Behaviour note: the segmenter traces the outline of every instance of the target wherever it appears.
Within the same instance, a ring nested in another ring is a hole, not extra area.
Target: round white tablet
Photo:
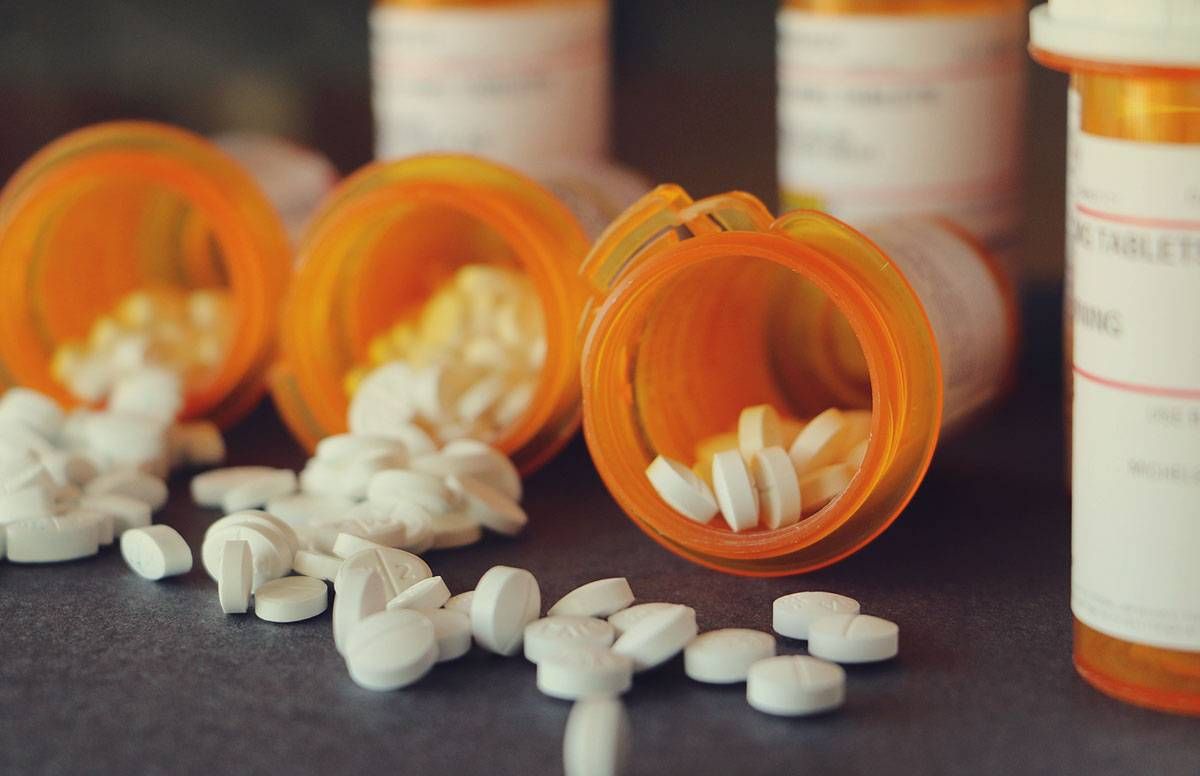
[[[453,549],[471,545],[480,541],[483,535],[481,526],[472,518],[464,512],[449,512],[432,517],[432,524],[434,535],[432,549]]]
[[[639,672],[651,669],[666,662],[683,650],[692,639],[696,637],[698,630],[694,610],[686,606],[676,605],[669,609],[650,614],[624,632],[613,645],[613,651],[630,657],[633,661],[635,670]]]
[[[228,491],[243,483],[276,470],[266,466],[241,466],[216,469],[199,474],[192,478],[190,487],[193,499],[198,505],[208,507],[219,507]]]
[[[840,438],[845,422],[842,412],[836,408],[829,408],[810,420],[793,442],[788,454],[798,474],[802,477],[812,471],[833,463],[841,449]]]
[[[206,530],[206,535],[220,528],[230,525],[251,525],[265,529],[270,533],[272,537],[276,537],[284,542],[292,553],[300,550],[300,543],[297,535],[292,527],[278,518],[264,511],[258,510],[243,510],[225,516],[213,522]]]
[[[844,670],[838,665],[809,656],[787,655],[764,659],[751,666],[747,678],[747,700],[752,707],[765,713],[783,716],[801,716],[822,713],[841,706],[844,702],[846,677]]]
[[[753,480],[758,491],[762,523],[767,529],[778,529],[796,523],[802,516],[801,492],[798,478],[789,457],[782,447],[770,447],[755,453],[751,465]]]
[[[376,548],[358,553],[346,559],[335,581],[335,590],[340,591],[344,579],[350,572],[368,569],[376,571],[380,576],[384,587],[385,603],[416,582],[433,576],[428,564],[419,557],[406,551],[392,548]]]
[[[693,472],[681,463],[659,454],[646,469],[647,477],[659,496],[674,510],[684,517],[701,524],[708,523],[718,512],[719,506],[709,486]]]
[[[583,585],[566,594],[548,610],[548,615],[572,615],[584,617],[607,617],[629,606],[634,601],[634,595],[626,578],[619,577],[597,580]]]
[[[126,530],[148,526],[152,523],[151,509],[145,502],[123,495],[112,493],[113,494],[84,495],[79,502],[81,507],[97,510],[111,516],[114,524],[114,535],[120,537]]]
[[[307,550],[301,550],[295,554],[293,562],[293,569],[296,573],[306,576],[325,580],[334,583],[343,563],[343,559],[333,556]]]
[[[521,648],[525,626],[539,616],[541,603],[540,591],[536,578],[526,570],[504,566],[495,566],[483,574],[476,586],[471,603],[472,632],[476,642],[489,651],[508,656],[515,654]]]
[[[557,615],[546,617],[532,622],[526,626],[523,639],[525,658],[536,664],[545,656],[559,649],[578,644],[584,644],[606,648],[612,645],[615,638],[615,629],[606,621],[590,617]]]
[[[97,554],[99,548],[97,533],[94,526],[88,522],[58,517],[43,517],[10,522],[5,526],[0,526],[0,530],[7,530],[7,556],[10,561],[18,563],[46,563],[73,560]]]
[[[266,505],[265,511],[296,528],[300,528],[311,525],[338,519],[355,506],[355,502],[345,498],[307,493],[293,493],[272,498]]]
[[[736,532],[752,528],[759,522],[759,507],[758,494],[745,462],[738,450],[730,450],[717,453],[713,458],[712,473],[713,489],[722,515],[732,531]]]
[[[304,620],[317,616],[326,610],[328,599],[328,589],[325,581],[305,576],[291,576],[267,582],[254,593],[254,611],[259,618],[267,621],[279,623],[290,623]]]
[[[807,640],[811,624],[817,620],[832,614],[857,614],[860,610],[860,604],[852,598],[834,593],[818,591],[805,591],[782,596],[776,599],[772,605],[773,629],[780,635],[801,640]]]
[[[875,662],[891,659],[898,654],[899,630],[895,623],[875,616],[859,614],[835,614],[816,620],[809,628],[808,647],[810,654],[831,661],[847,664]]]
[[[576,702],[569,715],[564,735],[563,748],[564,776],[621,776],[629,759],[630,745],[629,722],[622,703],[619,699],[611,697],[589,697]]]
[[[426,675],[438,659],[438,646],[433,624],[423,613],[407,609],[394,609],[375,613],[355,624],[346,638],[345,653],[347,666],[353,681],[367,689],[381,691],[397,689],[411,684]]]
[[[332,623],[335,646],[342,655],[345,651],[345,641],[350,631],[358,622],[371,615],[385,610],[387,601],[383,579],[379,571],[370,567],[356,569],[347,574],[343,574],[335,594],[332,615]]]
[[[287,469],[277,469],[249,478],[226,491],[221,502],[223,510],[227,513],[263,507],[273,498],[295,493],[297,486],[297,479],[294,471]]]
[[[163,524],[127,530],[121,537],[120,545],[122,556],[130,568],[144,578],[154,580],[186,573],[191,570],[193,562],[192,554],[186,542],[174,528]]]
[[[560,647],[543,656],[537,663],[537,685],[539,690],[548,696],[565,700],[572,700],[595,695],[616,695],[626,692],[632,685],[633,661],[627,656],[616,653],[605,647],[579,643]]]
[[[115,494],[124,495],[146,503],[153,511],[157,511],[165,505],[169,495],[167,485],[161,479],[134,469],[119,469],[102,474],[88,482],[84,489],[86,495]]]
[[[389,601],[388,608],[406,608],[420,611],[435,610],[442,606],[450,597],[450,593],[441,576],[435,576],[414,582],[412,585],[401,591]]]
[[[813,514],[821,510],[843,493],[858,470],[856,466],[844,463],[837,463],[810,471],[799,480],[804,514]]]
[[[451,495],[442,477],[418,471],[399,469],[386,469],[375,474],[370,478],[367,488],[367,500],[378,507],[387,508],[401,502],[414,503],[434,514],[450,511],[454,507]]]
[[[732,628],[712,631],[701,634],[688,645],[684,652],[685,673],[694,680],[708,683],[723,684],[735,683],[744,681],[751,666],[756,662],[775,655],[776,647],[775,638],[769,634],[749,629]]]
[[[438,662],[445,662],[459,658],[470,650],[472,639],[469,615],[462,612],[445,609],[423,611],[433,624],[438,648]]]
[[[501,452],[475,440],[462,439],[450,442],[437,454],[424,456],[413,461],[412,465],[414,469],[441,477],[458,476],[468,476],[499,490],[514,502],[522,498],[522,485],[519,473],[514,464]]]
[[[467,517],[482,526],[500,534],[511,536],[518,534],[528,522],[527,514],[516,502],[499,489],[466,475],[460,476],[451,475],[446,481],[451,490],[457,493],[463,500]]]
[[[293,555],[284,537],[269,526],[231,522],[207,531],[201,547],[201,559],[203,567],[212,579],[218,579],[221,551],[226,541],[233,539],[245,540],[250,544],[254,572],[253,589],[257,588],[267,581],[285,576],[291,569]]]
[[[227,614],[248,612],[252,592],[253,574],[252,557],[249,542],[239,539],[232,539],[225,542],[221,550],[219,575],[217,580],[219,602],[223,612]]]
[[[472,602],[474,595],[474,591],[470,590],[453,596],[442,606],[447,610],[458,611],[468,615],[469,616]]]
[[[613,626],[618,636],[622,634],[634,625],[652,614],[668,611],[679,604],[660,602],[652,602],[635,605],[617,612],[607,618],[609,623]],[[692,616],[695,617],[695,613],[692,609]]]
[[[332,555],[344,560],[360,552],[377,549],[384,549],[386,546],[352,534],[341,532],[337,536],[332,546]]]
[[[760,450],[782,445],[782,426],[777,412],[768,404],[744,408],[739,415],[737,433],[739,451],[745,461],[749,463]]]

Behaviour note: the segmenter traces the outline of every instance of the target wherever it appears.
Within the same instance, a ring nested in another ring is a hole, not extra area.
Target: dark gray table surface
[[[621,515],[592,469],[581,440],[528,482],[529,531],[515,541],[492,537],[471,549],[431,554],[429,561],[455,591],[467,590],[494,563],[523,566],[538,575],[547,604],[579,583],[606,576],[627,575],[640,599],[684,602],[696,607],[702,629],[735,626],[769,629],[771,600],[788,591],[823,588],[850,594],[902,626],[901,657],[884,665],[849,669],[848,705],[831,716],[798,720],[768,717],[747,707],[742,686],[715,688],[686,680],[679,660],[638,678],[626,701],[634,729],[632,774],[814,773],[1099,774],[1200,773],[1200,721],[1149,712],[1112,701],[1086,686],[1071,669],[1068,599],[1069,509],[1063,486],[1057,368],[1054,343],[1034,341],[1019,391],[991,420],[942,448],[927,482],[901,520],[872,546],[834,567],[799,579],[753,580],[728,577],[690,565],[658,548]],[[539,695],[530,663],[474,651],[403,692],[371,693],[352,684],[332,644],[329,614],[301,624],[279,625],[219,612],[214,585],[198,567],[185,577],[155,584],[136,577],[112,550],[97,559],[54,566],[0,565],[0,773],[276,773],[551,774],[560,771],[561,737],[570,705]],[[296,465],[302,458],[267,409],[232,434],[233,460]],[[195,548],[214,513],[191,506],[181,477],[162,520],[179,528]],[[1053,304],[1035,306],[1033,331],[1053,331]],[[781,639],[781,652],[802,652],[801,645]]]

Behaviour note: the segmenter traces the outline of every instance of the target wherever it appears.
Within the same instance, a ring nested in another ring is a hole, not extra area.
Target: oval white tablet
[[[257,508],[264,506],[273,498],[294,493],[297,487],[297,479],[294,471],[286,469],[276,469],[249,478],[225,492],[221,504],[224,511],[228,513]]]
[[[835,462],[841,449],[840,436],[845,424],[841,411],[836,408],[829,408],[812,419],[797,436],[788,452],[798,475],[802,477],[811,471]]]
[[[404,608],[422,611],[439,609],[450,597],[450,592],[441,576],[435,576],[430,578],[419,580],[400,592],[388,602],[388,608]]]
[[[695,522],[703,524],[708,523],[718,512],[719,506],[709,486],[687,467],[675,460],[659,455],[651,463],[646,470],[646,476],[660,497],[670,507],[681,515]]]
[[[523,490],[519,473],[514,464],[501,452],[475,440],[462,439],[449,442],[438,454],[424,456],[414,460],[412,464],[413,468],[439,477],[458,476],[468,476],[500,491],[513,501],[520,501]]]
[[[395,469],[388,469],[374,474],[370,479],[367,486],[367,498],[370,503],[383,508],[388,508],[400,502],[414,503],[434,514],[450,511],[453,505],[451,497],[444,480],[440,477],[418,471]]]
[[[226,540],[222,547],[220,558],[220,569],[218,579],[218,599],[223,612],[227,614],[245,613],[249,610],[253,579],[253,567],[250,546],[247,541],[239,539]]]
[[[98,476],[89,482],[84,489],[85,495],[116,494],[124,495],[146,503],[153,511],[157,511],[165,505],[169,495],[167,485],[161,479],[134,469],[118,469]]]
[[[578,587],[559,599],[548,611],[548,615],[572,615],[584,617],[607,617],[629,606],[634,600],[634,595],[626,578],[619,577],[597,580]]]
[[[748,464],[760,450],[782,445],[782,428],[778,414],[771,405],[758,405],[743,409],[739,416],[737,428],[738,450]]]
[[[776,645],[774,637],[769,634],[749,629],[732,628],[712,631],[701,634],[686,647],[684,653],[685,674],[694,680],[707,683],[726,684],[745,681],[750,667],[757,662],[775,655]]]
[[[410,685],[428,673],[438,659],[438,647],[433,624],[423,613],[407,609],[394,609],[375,613],[355,624],[346,639],[345,658],[351,677],[360,686],[370,690],[383,691],[398,689]]]
[[[612,649],[616,652],[630,657],[633,661],[635,671],[640,672],[654,668],[668,661],[684,649],[697,634],[698,630],[694,611],[686,606],[675,605],[668,609],[650,614],[625,631],[615,642]]]
[[[315,617],[326,610],[328,599],[328,589],[325,581],[305,576],[292,576],[269,581],[254,592],[254,612],[260,619],[277,623],[292,623]]]
[[[610,696],[624,693],[631,687],[634,663],[628,656],[616,653],[606,647],[580,643],[561,646],[542,656],[537,663],[537,685],[539,690],[548,696],[564,700],[571,700],[598,695]]]
[[[332,554],[338,558],[344,560],[360,552],[376,549],[383,549],[385,546],[352,534],[340,532],[333,543],[332,548]]]
[[[364,570],[373,570],[380,575],[385,595],[384,605],[401,591],[406,589],[416,582],[433,576],[428,564],[419,557],[406,551],[392,548],[367,549],[346,559],[335,581],[335,590],[340,591],[345,577],[352,572]]]
[[[758,494],[745,461],[737,450],[718,452],[713,458],[712,477],[713,489],[721,514],[732,531],[736,532],[752,528],[759,522],[759,507]]]
[[[6,529],[7,556],[10,561],[18,563],[45,563],[67,561],[95,555],[99,549],[97,533],[94,526],[88,522],[56,517],[42,517],[10,522],[5,526],[0,526],[0,530]]]
[[[802,517],[802,501],[799,481],[788,455],[781,447],[771,447],[755,453],[751,465],[753,480],[758,491],[762,524],[767,528],[774,530],[796,523]]]
[[[302,575],[324,580],[334,583],[343,563],[343,559],[338,557],[307,550],[301,550],[295,554],[293,562],[293,570],[297,573]]]
[[[844,463],[837,463],[810,471],[800,479],[804,515],[812,514],[825,507],[844,492],[857,471],[857,467]]]
[[[840,666],[809,656],[788,655],[769,658],[756,663],[750,668],[747,678],[747,700],[752,707],[765,713],[783,716],[805,716],[829,711],[842,705],[845,697],[845,672]]]
[[[225,516],[213,522],[206,530],[206,536],[211,532],[229,525],[251,525],[262,528],[268,532],[273,537],[282,541],[293,554],[300,549],[299,538],[292,527],[278,518],[264,511],[258,510],[243,510]]]
[[[437,663],[445,662],[459,658],[470,650],[472,639],[469,615],[460,611],[444,609],[421,612],[429,618],[433,625],[438,648]]]
[[[115,493],[96,495],[84,495],[79,502],[80,506],[110,515],[113,519],[114,535],[119,537],[127,530],[151,525],[152,517],[150,506],[143,501]]]
[[[125,531],[121,538],[120,545],[122,556],[130,568],[145,579],[155,580],[186,573],[192,569],[193,560],[191,551],[183,537],[173,527],[159,524]]]
[[[367,452],[383,452],[391,454],[403,454],[407,453],[403,443],[394,438],[369,434],[345,433],[326,437],[320,440],[315,447],[314,458],[337,463],[345,461]]]
[[[351,629],[360,621],[371,615],[385,610],[388,599],[381,574],[373,568],[360,568],[343,575],[335,593],[332,615],[332,624],[335,646],[339,653],[345,654],[345,642]]]
[[[531,662],[537,663],[545,656],[559,649],[577,644],[584,644],[606,648],[612,645],[615,638],[615,629],[606,621],[590,617],[557,615],[535,620],[526,626],[523,638],[525,658]]]
[[[814,656],[839,663],[850,664],[884,661],[895,657],[898,652],[898,627],[894,622],[874,616],[861,614],[835,614],[817,620],[809,627],[808,650]]]
[[[432,517],[432,526],[434,534],[432,549],[453,549],[471,545],[478,542],[482,539],[482,528],[476,521],[463,512],[451,512]]]
[[[216,469],[199,474],[192,478],[190,487],[193,500],[200,506],[209,507],[220,507],[227,491],[239,485],[276,469],[265,466],[240,466]]]
[[[474,596],[474,591],[472,590],[452,596],[442,607],[448,610],[457,611],[470,615],[471,604]]]
[[[617,612],[606,619],[614,628],[618,635],[622,634],[634,625],[650,615],[670,610],[674,607],[681,605],[665,602],[652,602],[648,603],[637,604]],[[695,613],[693,608],[691,617],[695,618]]]
[[[294,493],[272,498],[266,505],[265,511],[291,525],[294,529],[320,523],[336,520],[354,507],[356,503],[346,498],[308,493]]]
[[[464,503],[466,516],[481,526],[498,533],[512,537],[522,531],[528,521],[527,514],[519,505],[500,490],[466,475],[461,476],[451,475],[446,481],[448,486],[461,497]]]
[[[521,647],[525,625],[538,618],[540,611],[540,591],[536,578],[526,570],[504,566],[497,566],[487,570],[475,588],[471,603],[471,616],[472,632],[476,642],[489,651],[508,656],[515,654]]]
[[[254,574],[252,586],[256,589],[269,580],[284,576],[290,571],[293,556],[284,538],[268,526],[230,523],[218,528],[210,528],[206,534],[201,549],[201,563],[211,578],[218,579],[221,551],[226,541],[233,539],[244,539],[250,544]]]
[[[819,591],[804,591],[778,597],[772,604],[772,626],[776,633],[791,638],[803,640],[807,639],[811,624],[817,620],[833,614],[857,614],[860,610],[860,603],[852,598],[834,593]]]
[[[563,748],[564,776],[618,776],[625,772],[630,750],[629,722],[620,699],[611,697],[589,697],[577,701],[570,712],[564,735]]]

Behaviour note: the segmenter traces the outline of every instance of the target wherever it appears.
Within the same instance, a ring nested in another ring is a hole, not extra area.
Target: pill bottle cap
[[[1051,0],[1033,9],[1030,18],[1031,43],[1034,47],[1057,56],[1099,62],[1168,67],[1200,67],[1200,0]]]

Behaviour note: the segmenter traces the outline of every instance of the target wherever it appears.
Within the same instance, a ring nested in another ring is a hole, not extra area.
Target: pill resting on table
[[[470,615],[474,640],[487,650],[503,655],[513,655],[521,648],[525,626],[540,616],[540,589],[534,576],[526,570],[503,566],[490,568],[480,579],[472,597]]]
[[[537,663],[536,685],[545,695],[564,700],[575,700],[590,696],[616,695],[626,692],[632,686],[633,662],[628,656],[616,653],[606,647],[581,643],[576,643],[559,647],[542,656]]]
[[[564,776],[617,776],[624,772],[630,753],[630,739],[629,722],[622,702],[616,697],[589,697],[576,702],[570,712],[564,734],[563,748]]]
[[[750,668],[757,661],[774,656],[776,649],[775,638],[769,634],[749,629],[732,628],[706,632],[695,638],[684,650],[685,673],[694,680],[708,683],[725,684],[745,681]]]
[[[754,708],[765,713],[784,716],[805,716],[829,711],[842,705],[845,697],[845,671],[838,665],[809,656],[785,655],[761,660],[750,666],[747,677],[747,701]]]
[[[808,648],[811,655],[835,662],[847,664],[874,662],[891,659],[898,654],[899,632],[898,626],[889,620],[869,615],[848,613],[832,615],[817,620],[809,627]]]
[[[129,567],[144,578],[154,580],[186,573],[191,570],[193,562],[192,554],[186,542],[174,528],[160,524],[125,531],[121,537],[120,546],[122,555]]]
[[[861,610],[858,601],[836,593],[817,591],[803,591],[782,596],[774,600],[772,607],[772,622],[774,631],[783,636],[803,640],[808,639],[810,625],[817,620],[833,614],[856,614]]]
[[[260,619],[277,623],[291,623],[315,617],[326,610],[328,598],[328,588],[325,581],[305,576],[292,576],[268,581],[254,592],[254,612]]]
[[[634,601],[634,595],[626,578],[622,577],[615,577],[594,581],[581,586],[568,593],[547,610],[549,615],[573,615],[585,617],[607,617],[629,606]]]
[[[585,644],[607,648],[613,643],[616,634],[612,625],[605,621],[591,617],[564,615],[551,615],[530,623],[526,626],[523,640],[525,657],[535,664],[548,654],[561,648],[579,644]]]

